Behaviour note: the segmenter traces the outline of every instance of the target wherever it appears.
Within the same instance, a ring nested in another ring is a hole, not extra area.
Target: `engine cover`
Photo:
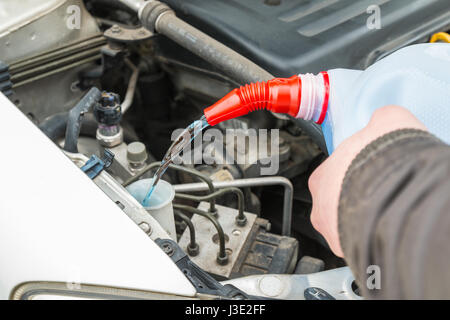
[[[317,72],[334,68],[347,68],[364,69],[377,60],[403,46],[418,42],[426,42],[432,32],[445,30],[450,27],[450,13],[448,0],[432,0],[428,1],[418,0],[402,1],[384,0],[266,0],[207,0],[162,0],[173,8],[180,17],[259,64],[276,76],[290,76],[297,73]],[[369,22],[379,16],[381,29],[377,29]]]

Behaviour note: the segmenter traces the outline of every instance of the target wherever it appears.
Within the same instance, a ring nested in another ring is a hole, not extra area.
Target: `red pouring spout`
[[[249,84],[232,91],[223,98],[213,105],[204,110],[205,117],[210,125],[213,126],[221,122],[245,115],[252,111],[264,109],[276,113],[288,114],[294,117],[299,117],[300,106],[302,105],[302,77],[296,75],[290,78],[276,78],[265,82]],[[324,99],[320,105],[321,111],[317,123],[322,123],[326,113],[326,106],[328,103],[328,74],[322,73],[325,90]],[[308,103],[307,108],[310,104],[309,101],[303,101]]]

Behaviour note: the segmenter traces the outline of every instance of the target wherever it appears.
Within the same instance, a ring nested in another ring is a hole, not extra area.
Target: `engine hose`
[[[48,117],[38,125],[38,126],[45,135],[54,142],[58,143],[59,140],[64,138],[66,130],[69,112],[61,112]],[[94,118],[93,114],[86,114],[83,119],[81,128],[80,135],[90,136],[95,137],[96,131],[98,127],[98,124]]]
[[[169,6],[159,1],[127,0],[117,0],[135,11],[138,15],[143,26],[152,31],[162,34],[210,63],[229,76],[234,80],[242,84],[247,84],[267,81],[274,78],[274,76],[250,60],[199,30],[178,18]],[[310,135],[314,142],[326,153],[324,136],[320,126],[308,121],[294,121],[305,133]],[[272,113],[275,117],[285,120],[293,120],[293,117],[285,115],[280,115]]]
[[[217,258],[217,262],[222,265],[226,265],[228,262],[228,255],[226,251],[225,244],[226,239],[225,238],[225,234],[218,220],[209,213],[193,207],[184,205],[174,204],[173,207],[178,210],[190,212],[191,213],[200,215],[206,218],[212,222],[218,233],[219,243],[219,252]]]
[[[80,101],[76,106],[69,111],[66,129],[65,138],[64,150],[73,153],[78,153],[78,140],[81,129],[82,121],[85,113],[87,113],[93,106],[96,102],[100,100],[101,96],[101,91],[95,87],[92,87],[89,91]]]
[[[50,116],[40,123],[38,127],[49,139],[56,143],[59,138],[64,137],[65,134],[68,115],[68,112],[61,112],[63,113],[58,113]]]
[[[62,139],[64,139],[67,123],[69,112],[62,112],[51,115],[38,124],[38,128],[51,140],[55,143],[57,143]],[[98,124],[93,114],[88,112],[83,118],[80,132],[80,136],[86,136],[96,138],[96,132],[98,128]],[[131,126],[127,123],[122,122],[123,131],[124,135],[124,141],[128,143],[130,142],[139,141],[139,137],[138,136]],[[153,156],[151,156],[151,161],[155,161]]]
[[[242,84],[260,81],[265,81],[274,77],[272,75],[248,59],[182,20],[177,17],[172,9],[164,3],[157,1],[150,1],[140,11],[140,19],[143,25],[150,30],[160,33],[207,61],[237,81]]]

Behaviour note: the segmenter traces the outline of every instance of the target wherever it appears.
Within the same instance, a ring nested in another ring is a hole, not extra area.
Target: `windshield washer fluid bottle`
[[[336,69],[328,71],[330,86],[328,111],[322,126],[328,150],[330,154],[341,142],[367,125],[373,113],[377,109],[387,105],[396,105],[404,107],[411,111],[430,131],[445,142],[450,144],[450,45],[441,43],[415,45],[401,49],[374,64],[364,71],[358,71],[342,69]]]

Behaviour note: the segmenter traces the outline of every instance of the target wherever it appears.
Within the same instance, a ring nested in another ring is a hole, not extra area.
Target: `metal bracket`
[[[242,300],[255,299],[257,298],[248,295],[234,286],[229,284],[223,285],[216,280],[190,260],[190,259],[177,243],[168,239],[156,239],[155,241],[172,260],[194,286],[198,293],[214,295],[227,299],[233,299]]]
[[[117,25],[113,25],[112,27],[108,29],[104,32],[104,36],[108,39],[118,42],[126,42],[124,43],[139,41],[146,40],[154,36],[154,33],[153,33],[144,27],[136,28],[128,28],[121,26]]]

